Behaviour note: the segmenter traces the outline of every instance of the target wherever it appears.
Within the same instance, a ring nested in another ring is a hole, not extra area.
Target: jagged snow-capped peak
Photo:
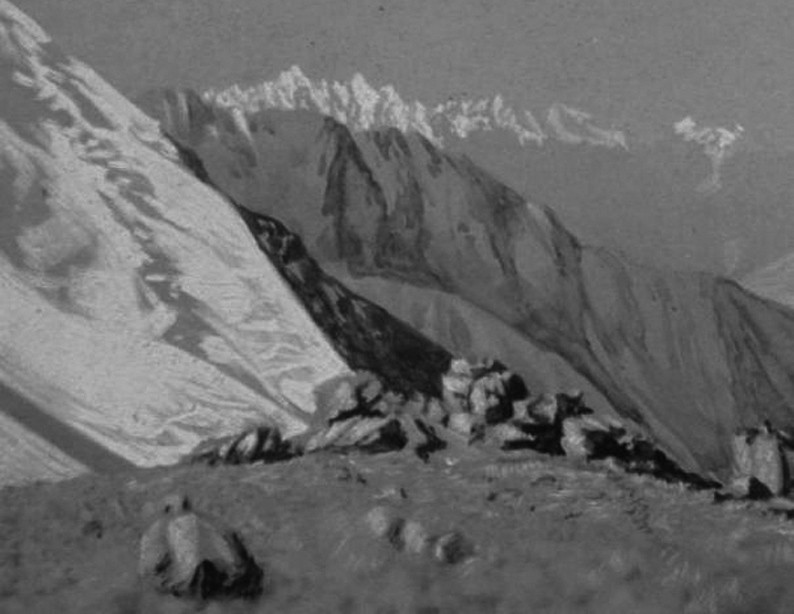
[[[5,0],[0,0],[0,225],[0,445],[0,450],[0,485],[34,479],[54,479],[92,469],[102,470],[108,455],[141,466],[174,462],[203,438],[267,420],[279,424],[287,435],[303,430],[314,407],[313,386],[349,370],[258,245],[243,220],[226,200],[178,165],[178,150],[161,135],[158,124],[130,103],[87,66],[62,54],[35,23]],[[30,402],[27,411],[17,413],[9,391]]]
[[[704,153],[712,162],[712,175],[702,183],[699,189],[703,191],[713,191],[721,187],[721,170],[725,161],[735,150],[737,144],[743,135],[745,129],[737,123],[732,131],[722,127],[698,127],[695,121],[690,115],[674,124],[675,133],[683,136],[685,142],[694,142],[703,146]]]
[[[310,109],[332,117],[356,131],[392,126],[404,132],[418,132],[437,146],[443,146],[447,135],[465,138],[475,132],[499,129],[512,133],[522,146],[532,143],[540,145],[551,136],[565,142],[628,148],[625,134],[618,130],[598,128],[592,124],[592,114],[557,103],[546,112],[546,129],[529,109],[517,110],[508,104],[501,94],[474,100],[451,100],[433,105],[426,105],[419,101],[405,102],[393,85],[373,87],[361,73],[357,73],[347,82],[308,79],[299,66],[294,65],[275,79],[250,88],[242,88],[236,85],[224,90],[210,90],[204,93],[204,99],[213,104],[252,112],[262,109]]]

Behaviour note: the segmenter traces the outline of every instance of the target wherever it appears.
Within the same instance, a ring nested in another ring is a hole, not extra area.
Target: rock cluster
[[[234,436],[207,440],[198,445],[188,456],[188,461],[205,463],[210,465],[221,464],[248,464],[260,461],[267,462],[273,462],[290,458],[293,454],[291,443],[283,441],[279,430],[276,426],[264,425],[252,428]]]
[[[632,432],[616,419],[601,419],[584,402],[583,394],[578,391],[533,395],[521,378],[494,360],[473,366],[463,360],[455,360],[443,378],[444,404],[450,414],[444,424],[463,436],[471,443],[479,441],[489,442],[503,450],[528,449],[585,460],[612,459],[626,471],[649,474],[661,479],[684,482],[695,487],[716,487],[716,483],[684,471],[661,450],[640,434]]]
[[[373,373],[359,372],[352,376],[345,376],[333,379],[317,387],[315,391],[318,413],[305,439],[303,450],[307,453],[323,449],[343,451],[352,449],[373,453],[403,450],[407,447],[413,450],[421,457],[426,459],[430,453],[446,446],[432,425],[430,417],[434,412],[438,415],[443,414],[443,409],[431,403],[427,397],[418,393],[409,398],[397,393],[385,390],[380,380]]]
[[[371,509],[364,520],[375,537],[388,541],[396,550],[415,555],[429,555],[439,563],[451,565],[460,563],[475,555],[475,545],[462,533],[456,530],[445,532],[439,535],[430,535],[423,525],[415,520],[403,518],[392,509],[382,506],[378,506]]]
[[[449,372],[442,379],[444,405],[449,413],[446,424],[450,429],[466,437],[470,444],[480,440],[490,441],[503,449],[531,448],[543,452],[587,458],[593,458],[604,452],[601,448],[602,433],[613,432],[589,415],[593,412],[583,404],[583,395],[577,392],[533,395],[520,377],[495,360],[473,365],[462,359],[452,361]]]
[[[785,450],[791,446],[786,437],[775,429],[767,422],[756,429],[738,429],[732,440],[733,464],[733,478],[728,488],[724,491],[723,496],[733,498],[768,499],[785,495],[789,488],[789,468]]]
[[[164,500],[158,517],[144,533],[140,541],[139,575],[143,581],[158,591],[180,597],[203,599],[215,598],[254,597],[261,593],[263,584],[263,572],[248,552],[238,534],[232,531],[220,529],[217,524],[193,511],[187,497],[172,494]]]
[[[415,392],[411,397],[387,389],[375,374],[363,371],[329,380],[315,389],[317,411],[306,433],[287,442],[282,441],[277,428],[270,426],[256,428],[235,437],[206,442],[188,456],[192,461],[231,464],[281,460],[295,455],[323,450],[377,453],[409,449],[425,460],[435,451],[446,447],[450,437],[457,437],[470,445],[479,443],[505,450],[528,449],[585,460],[613,458],[626,470],[705,487],[716,485],[683,471],[648,439],[632,433],[621,423],[599,419],[585,403],[581,392],[532,394],[522,379],[499,362],[491,360],[473,364],[463,359],[454,359],[441,379],[441,399]]]
[[[514,412],[512,403],[527,398],[529,391],[521,378],[508,370],[499,361],[488,361],[474,366],[464,359],[456,359],[451,362],[449,371],[442,378],[443,400],[449,411],[454,415],[466,414],[471,415],[478,422],[488,425],[500,423],[512,417]]]

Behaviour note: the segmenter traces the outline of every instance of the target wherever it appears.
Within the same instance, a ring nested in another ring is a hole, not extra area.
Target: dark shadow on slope
[[[380,307],[350,291],[332,276],[327,275],[307,251],[301,239],[278,220],[243,208],[221,190],[213,183],[202,162],[194,152],[171,139],[180,154],[183,163],[199,179],[212,187],[233,203],[260,247],[290,286],[314,320],[351,368],[359,370],[370,370],[380,375],[391,389],[401,392],[410,393],[416,390],[439,397],[441,376],[447,369],[452,357],[447,351],[427,339]]]
[[[34,403],[7,386],[0,384],[0,410],[34,433],[46,440],[68,456],[76,460],[91,470],[104,474],[125,472],[134,468],[133,464],[90,438],[39,409]]]

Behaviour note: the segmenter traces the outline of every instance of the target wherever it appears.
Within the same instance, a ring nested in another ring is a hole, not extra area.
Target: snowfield
[[[14,7],[4,0],[0,2],[0,243],[0,381],[29,398],[44,411],[131,462],[146,466],[173,462],[209,433],[235,432],[248,423],[271,419],[288,434],[300,431],[313,407],[313,385],[348,370],[264,255],[231,205],[176,164],[178,152],[161,136],[157,124],[124,99],[87,66],[61,55],[44,32]],[[17,438],[28,470],[19,479],[51,477],[51,457],[55,452],[26,434]],[[15,472],[2,469],[4,482]],[[67,463],[67,473],[81,470]],[[0,463],[17,462],[4,456]]]

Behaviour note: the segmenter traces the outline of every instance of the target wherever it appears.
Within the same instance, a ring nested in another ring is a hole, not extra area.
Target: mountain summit
[[[20,432],[33,443],[4,449],[0,481],[55,477],[65,445],[84,460],[70,465],[78,472],[98,458],[78,451],[91,444],[138,466],[172,462],[206,436],[235,432],[254,421],[273,420],[287,433],[299,431],[313,408],[312,387],[349,369],[268,259],[232,205],[181,167],[177,150],[161,136],[157,124],[124,99],[84,64],[62,55],[38,26],[5,0],[0,3],[0,202],[0,295],[0,382],[7,387],[0,403],[0,420],[6,433]],[[81,442],[69,445],[67,432]],[[36,412],[20,398],[34,401]]]

